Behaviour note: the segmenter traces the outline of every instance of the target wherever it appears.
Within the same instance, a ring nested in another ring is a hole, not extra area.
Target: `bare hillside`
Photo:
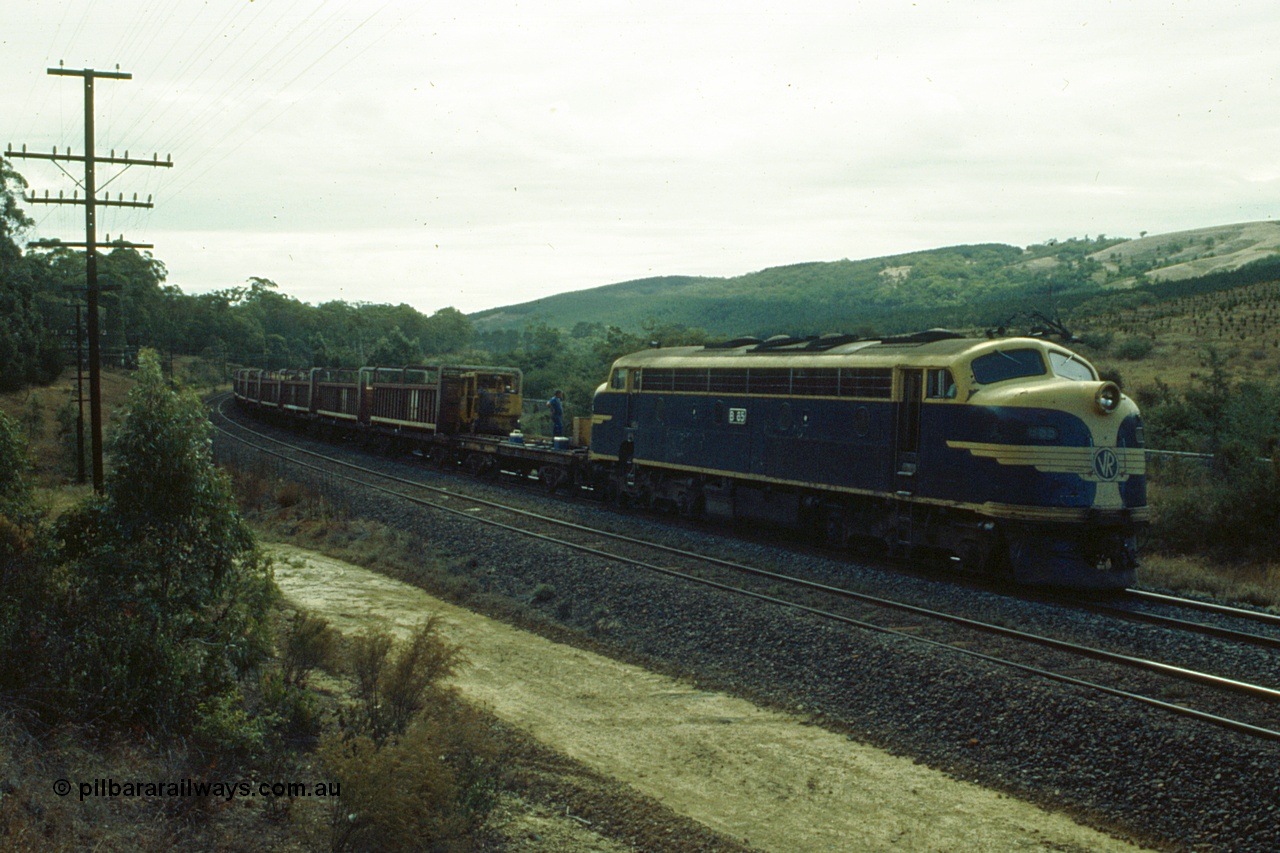
[[[1212,273],[1229,271],[1280,251],[1280,222],[1261,221],[1204,228],[1142,237],[1124,242],[1095,253],[1089,257],[1105,266],[1110,274],[1122,274],[1127,271],[1144,271],[1149,279],[1163,281],[1187,279]],[[1126,287],[1135,284],[1135,278],[1131,276],[1112,281],[1109,286]]]

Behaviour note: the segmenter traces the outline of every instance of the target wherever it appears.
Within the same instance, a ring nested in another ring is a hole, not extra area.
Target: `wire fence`
[[[306,490],[296,498],[300,502],[319,503],[312,509],[321,509],[325,514],[340,517],[351,516],[351,498],[350,483],[339,474],[321,467],[291,459],[279,453],[254,445],[247,440],[223,431],[217,431],[214,436],[213,454],[216,464],[233,471],[247,480],[247,491],[259,490],[264,496],[269,491],[276,502],[287,484],[296,484]]]

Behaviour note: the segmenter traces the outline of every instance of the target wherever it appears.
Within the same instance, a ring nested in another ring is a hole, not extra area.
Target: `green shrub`
[[[444,678],[455,673],[463,662],[462,649],[441,637],[442,619],[438,616],[431,616],[415,630],[408,643],[403,645],[392,655],[394,643],[385,631],[367,631],[354,639],[349,659],[352,674],[356,681],[356,693],[361,705],[358,727],[380,746],[392,735],[402,734],[415,714],[423,707],[428,693]]]
[[[262,715],[269,729],[269,733],[276,742],[275,746],[302,744],[313,742],[321,730],[321,712],[314,694],[301,686],[287,682],[277,670],[264,673],[259,683]]]
[[[286,482],[280,486],[276,494],[276,501],[279,506],[286,508],[293,507],[302,501],[305,496],[305,490],[300,484],[293,482]]]
[[[311,671],[317,667],[330,666],[335,661],[338,635],[325,619],[301,610],[294,616],[284,636],[280,655],[283,681],[291,685],[304,686]]]
[[[0,411],[0,513],[12,519],[18,516],[25,518],[33,512],[26,454],[26,443],[19,425],[4,413]]]
[[[1114,338],[1114,332],[1109,331],[1092,331],[1086,332],[1081,335],[1081,343],[1086,346],[1100,353],[1105,353],[1112,345]]]
[[[359,709],[342,734],[321,737],[319,754],[330,776],[342,782],[341,800],[335,800],[326,825],[330,849],[336,851],[399,850],[464,851],[472,849],[475,831],[493,806],[501,782],[503,761],[484,717],[440,685],[441,680],[456,672],[464,661],[460,648],[442,637],[442,618],[433,615],[413,631],[407,642],[397,644],[386,631],[368,631],[353,639],[347,656]]]
[[[1256,460],[1236,445],[1217,455],[1214,469],[1200,471],[1199,477],[1159,495],[1150,537],[1150,543],[1158,549],[1183,553],[1202,553],[1233,560],[1273,560],[1280,545],[1280,474],[1272,464]]]
[[[1141,360],[1151,353],[1155,346],[1151,339],[1143,337],[1131,336],[1122,340],[1114,346],[1113,355],[1117,358],[1124,360]]]
[[[0,411],[0,592],[0,695],[55,704],[59,699],[56,691],[46,684],[49,668],[56,665],[56,657],[50,653],[50,647],[65,645],[68,640],[60,636],[54,609],[61,586],[61,574],[50,566],[51,544],[42,517],[33,500],[25,452],[25,439],[18,423]]]
[[[246,708],[242,694],[237,690],[216,694],[199,703],[192,731],[196,746],[207,755],[221,758],[232,754],[243,757],[260,751],[264,745],[265,721],[261,716],[250,714]]]
[[[3,562],[5,602],[0,608],[0,674],[4,687],[51,723],[72,720],[110,726],[145,725],[182,732],[197,724],[201,706],[215,714],[238,703],[237,676],[248,673],[270,653],[269,610],[278,595],[268,566],[236,508],[227,479],[212,464],[207,416],[198,398],[167,386],[154,353],[143,351],[137,383],[117,435],[113,464],[104,496],[91,498],[61,517],[51,538],[59,547],[27,548],[27,557]],[[14,523],[8,510],[23,502],[21,478],[0,477],[0,510]],[[13,466],[14,447],[7,427],[0,422],[0,469]],[[16,527],[39,533],[29,520]],[[211,737],[223,726],[214,719]]]
[[[481,715],[467,706],[440,696],[399,738],[380,745],[368,736],[322,738],[319,753],[328,773],[341,783],[341,799],[335,799],[328,817],[329,846],[332,851],[447,851],[459,853],[473,849],[476,831],[492,808],[502,782],[502,756]]]

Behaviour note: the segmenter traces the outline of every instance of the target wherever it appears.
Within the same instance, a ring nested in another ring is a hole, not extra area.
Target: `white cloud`
[[[79,142],[79,92],[73,82],[44,75],[47,64],[122,66],[136,78],[99,84],[99,145],[174,154],[174,170],[133,169],[118,179],[120,191],[156,194],[157,210],[120,221],[131,238],[155,242],[173,282],[191,291],[228,286],[262,275],[308,302],[336,298],[407,301],[428,312],[448,303],[470,311],[552,292],[659,274],[737,274],[773,264],[886,254],[960,242],[1027,242],[1092,233],[1137,234],[1275,216],[1280,177],[1275,170],[1277,19],[1267,3],[1199,0],[1053,5],[1028,2],[705,3],[487,2],[466,5],[418,2],[269,4],[211,0],[193,17],[157,17],[146,2],[48,4],[13,0],[0,83],[0,114],[15,116],[13,142]],[[43,212],[42,232],[74,240],[75,217]],[[68,186],[65,176],[39,173],[40,186]]]

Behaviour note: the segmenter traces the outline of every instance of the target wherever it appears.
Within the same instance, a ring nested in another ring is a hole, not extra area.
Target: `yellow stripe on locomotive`
[[[869,532],[896,548],[936,548],[987,569],[1012,553],[1012,575],[1033,582],[1113,586],[1133,581],[1132,529],[1147,518],[1141,421],[1137,406],[1076,353],[1039,338],[970,339],[942,331],[880,340],[787,340],[649,350],[618,358],[594,405],[593,457],[613,465],[607,489],[627,499],[725,515],[818,526],[832,536]]]

